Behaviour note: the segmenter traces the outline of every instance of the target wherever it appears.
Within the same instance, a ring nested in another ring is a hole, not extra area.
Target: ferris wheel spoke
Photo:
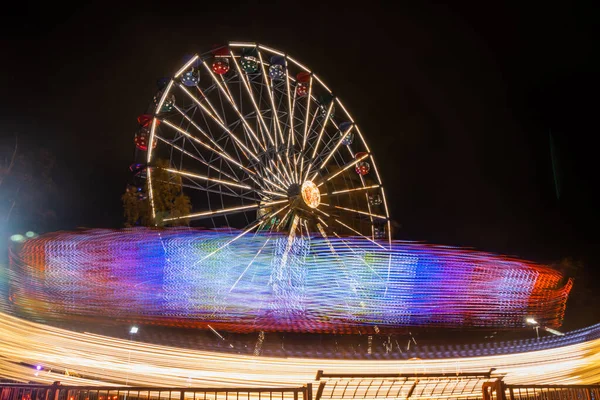
[[[383,220],[387,220],[387,217],[383,215],[373,214],[369,212],[365,211],[358,210],[345,207],[337,206],[332,206],[337,209],[345,211],[362,215],[368,216],[372,218],[382,219]]]
[[[230,294],[236,286],[246,273],[260,254],[262,251],[266,246],[270,240],[270,238],[267,238],[267,239],[250,262],[249,263],[244,270],[237,279],[232,286],[229,291]]]
[[[282,204],[287,202],[287,200],[281,200],[279,201],[275,201],[260,203],[256,203],[248,205],[232,207],[218,210],[201,212],[197,213],[188,214],[188,215],[169,218],[164,219],[164,221],[169,221],[181,219],[196,219],[211,218],[217,216],[221,216],[235,214],[245,212],[252,210],[266,208],[271,207],[275,205]]]
[[[234,54],[230,51],[232,61],[235,65],[238,72],[238,75],[254,107],[256,113],[256,117],[260,123],[260,125],[269,139],[271,146],[273,146],[278,159],[283,167],[283,171],[271,160],[272,164],[282,176],[285,176],[290,181],[286,184],[291,184],[292,179],[290,174],[276,146],[276,140],[274,140],[264,119],[256,101],[250,82],[245,75],[236,59]],[[263,146],[263,151],[267,151],[266,150]]]
[[[323,178],[323,181],[317,185],[319,187],[334,178],[348,169],[354,166],[358,163],[370,156],[370,155],[371,154],[367,153],[360,157],[348,163],[338,171]]]
[[[183,148],[176,145],[170,141],[157,135],[156,136],[157,139],[184,154],[193,159],[201,163],[209,168],[218,172],[235,181],[239,181],[239,179],[221,170],[197,156],[187,151]]]
[[[203,186],[199,184],[199,183],[188,178],[183,178],[186,180],[181,182],[181,186],[191,190],[194,190],[222,195],[239,199],[247,200],[255,202],[260,200],[260,198],[254,197],[250,197],[246,195],[233,192],[226,192],[208,187]],[[168,184],[175,184],[172,182],[160,181]],[[187,184],[187,181],[192,182]]]
[[[239,77],[243,84],[255,110],[258,118],[262,126],[266,133],[270,143],[273,147],[275,143],[266,124],[263,119],[262,114],[254,97],[251,85],[240,66],[236,59],[234,54],[230,49],[231,58],[237,70]]]
[[[346,138],[351,132],[354,126],[353,124],[337,141],[337,142],[334,147],[328,154],[326,158],[322,161],[317,171],[310,180],[314,180],[318,174],[318,171],[323,169],[331,158],[337,151],[338,149]],[[320,154],[318,158],[322,158],[325,154]]]
[[[275,124],[276,130],[275,135],[276,137],[278,132],[282,144],[285,144],[284,136],[279,119],[276,105],[275,104],[275,100],[272,91],[271,84],[269,80],[269,77],[265,69],[265,64],[263,59],[262,54],[259,49],[258,53],[264,81],[267,87],[268,92],[272,110],[272,114],[275,120]]]
[[[207,64],[205,60],[202,63],[206,70],[210,75],[212,79],[215,83],[228,102],[240,119],[246,130],[250,133],[250,137],[254,139],[255,141],[263,151],[266,151],[266,147],[261,141],[242,114],[238,106],[235,102],[226,81],[222,75],[220,75],[220,79],[215,76],[211,69]]]
[[[287,261],[288,255],[293,245],[293,242],[296,236],[296,229],[298,228],[298,224],[302,222],[298,215],[294,215],[294,217],[289,231],[287,240],[286,247],[282,256],[281,261],[281,265],[286,265]]]
[[[375,240],[375,228],[371,206],[368,195],[369,194],[365,193],[365,199],[367,204],[369,215],[371,226],[371,231],[372,239]],[[361,184],[362,182],[364,188],[365,184],[363,176],[360,176]]]
[[[194,266],[201,263],[205,260],[211,257],[215,254],[247,234],[259,226],[263,221],[276,215],[282,211],[287,207],[283,207],[279,209],[263,216],[259,220],[243,231],[238,235],[214,251],[204,257],[200,260],[195,263],[194,262]]]
[[[287,57],[286,56],[285,67],[285,74],[286,88],[288,108],[289,127],[288,140],[288,144],[291,140],[292,149],[295,145],[294,130],[294,109],[296,98],[296,92],[294,89],[293,94],[291,89],[289,72],[288,67]]]
[[[326,115],[325,119],[321,127],[318,138],[314,146],[313,151],[311,156],[311,160],[307,168],[304,180],[307,180],[311,169],[313,164],[316,160],[316,156],[324,133],[328,122],[329,121],[334,102],[332,101],[329,106]]]
[[[180,88],[211,118],[230,136],[240,149],[245,156],[250,160],[249,154],[256,161],[261,162],[257,155],[244,144],[219,118],[209,110],[191,93],[183,86],[185,85],[179,84]]]
[[[230,186],[239,188],[252,190],[253,188],[251,186],[238,182],[222,180],[223,179],[213,178],[203,175],[192,173],[188,171],[184,171],[171,168],[164,168],[165,171],[175,174],[188,177],[207,181],[215,183],[222,185]]]
[[[240,182],[235,182],[219,179],[197,174],[192,173],[187,171],[183,171],[169,168],[165,168],[166,171],[183,176],[207,181],[221,185],[240,188],[250,190],[258,193],[269,194],[275,195],[281,197],[287,197],[286,193],[278,192],[268,191],[256,189],[248,185],[244,184]]]
[[[279,176],[278,174],[273,174],[273,172],[269,170],[268,171],[272,173],[274,177],[278,179],[282,185],[291,185],[291,176],[288,174],[281,171],[278,164],[272,159],[269,159],[270,164],[279,172]],[[279,158],[281,158],[279,154],[278,153]],[[284,170],[285,172],[285,167]]]
[[[262,70],[262,74],[265,83],[267,87],[267,91],[269,96],[273,117],[275,121],[275,130],[279,132],[280,140],[281,138],[282,147],[286,146],[282,128],[279,119],[278,112],[278,108],[276,107],[274,98],[268,76],[265,69],[265,65],[263,61],[262,54],[259,50],[258,53]],[[287,167],[284,170],[290,181],[290,185],[294,180],[292,177],[293,173],[293,169],[290,163],[289,157],[285,156],[283,160],[282,159],[278,149],[276,148],[275,150],[279,159]],[[275,138],[277,138],[277,132],[275,132]],[[286,153],[287,156],[287,150]]]
[[[356,188],[340,190],[331,192],[332,193],[322,193],[321,196],[322,197],[338,195],[350,193],[354,192],[367,190],[380,188],[381,186],[377,184],[373,185]]]
[[[312,100],[312,92],[313,78],[312,73],[309,78],[309,85],[307,98],[306,111],[304,125],[302,142],[301,153],[304,154],[306,146],[308,136],[309,132],[309,123],[308,123],[310,115],[310,107]],[[301,180],[304,175],[303,173],[304,169],[304,157],[302,155],[300,165],[300,172],[299,177]]]
[[[334,221],[363,238],[383,249],[385,249],[385,247],[378,243],[373,240],[367,236],[364,235],[355,229],[335,218],[334,217]]]
[[[217,149],[221,152],[227,154],[225,150],[217,143],[211,135],[210,135],[195,122],[185,111],[174,105],[174,109],[179,112],[179,114],[185,118],[189,124],[190,124],[202,135]]]
[[[369,269],[370,269],[373,274],[383,282],[387,281],[375,270],[358,254],[356,252],[352,245],[349,244],[347,240],[343,239],[337,232],[333,231],[333,235],[339,240],[349,249],[351,253],[353,253],[355,259],[359,260],[365,266]]]
[[[234,164],[245,172],[250,176],[258,174],[246,167],[238,161],[228,154],[217,149],[204,142],[173,123],[166,119],[161,120],[162,123],[195,142],[201,145],[208,150],[223,158],[228,162],[230,162]]]

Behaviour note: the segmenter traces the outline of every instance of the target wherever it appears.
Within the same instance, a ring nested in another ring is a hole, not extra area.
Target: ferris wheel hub
[[[316,184],[311,181],[305,181],[301,187],[301,191],[302,197],[306,205],[311,208],[317,208],[320,203],[320,192]]]

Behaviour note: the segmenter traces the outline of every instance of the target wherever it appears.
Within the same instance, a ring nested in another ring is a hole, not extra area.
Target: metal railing
[[[350,374],[334,375],[321,373],[317,378],[319,386],[314,396],[311,383],[298,387],[274,388],[196,388],[76,386],[16,384],[0,383],[0,400],[314,400],[326,400],[359,399],[363,400],[404,399],[444,399],[525,400],[600,400],[600,385],[508,385],[503,382],[501,377],[497,378],[489,374],[460,374],[456,376],[442,374],[428,375],[393,375],[375,374],[358,376]]]
[[[135,387],[114,387],[45,385],[0,384],[0,400],[168,400],[172,399],[181,400],[312,400],[312,384],[300,387],[276,388],[187,388]]]
[[[501,381],[491,382],[483,384],[483,400],[578,400],[600,400],[600,385],[508,385]]]
[[[400,374],[329,374],[319,370],[316,377],[319,385],[316,391],[315,400],[330,400],[347,399],[358,400],[403,399],[463,399],[482,399],[482,386],[484,382],[495,382],[503,377],[493,374],[493,369],[487,372],[460,373]]]

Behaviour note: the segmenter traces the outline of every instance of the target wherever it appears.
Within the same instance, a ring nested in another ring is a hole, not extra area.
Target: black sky
[[[591,258],[598,224],[597,198],[593,195],[596,178],[596,93],[592,87],[597,73],[592,28],[599,11],[562,3],[558,8],[546,3],[512,6],[486,3],[451,6],[427,4],[387,7],[372,0],[353,7],[350,2],[167,2],[120,6],[92,2],[75,8],[50,5],[33,9],[4,9],[0,41],[0,134],[6,138],[16,133],[24,141],[51,148],[59,160],[61,174],[57,182],[65,192],[60,227],[118,227],[122,222],[120,196],[129,178],[127,166],[133,161],[136,119],[154,95],[156,78],[174,73],[187,54],[207,50],[214,44],[230,40],[257,41],[287,52],[321,75],[352,112],[376,155],[391,206],[392,217],[401,225],[397,238],[467,246],[543,260],[571,255]],[[556,139],[562,174],[562,196],[558,202],[554,190],[549,147],[549,131]]]

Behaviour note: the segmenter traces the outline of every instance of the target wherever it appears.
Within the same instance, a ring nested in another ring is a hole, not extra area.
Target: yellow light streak
[[[176,78],[189,68],[198,58],[200,56],[196,55],[190,59],[174,76],[174,78]]]
[[[344,106],[340,99],[338,98],[336,98],[336,100],[338,104],[343,110],[350,121],[351,122],[354,124],[354,122],[355,122],[350,114]]]
[[[191,214],[185,216],[181,216],[169,218],[165,218],[164,221],[168,221],[184,219],[188,219],[213,216],[237,211],[241,211],[260,208],[260,204],[254,204],[245,206],[235,207],[214,211],[210,211]]]
[[[319,168],[319,170],[323,169],[323,168],[327,163],[329,160],[335,153],[346,137],[350,134],[352,130],[354,125],[352,125],[351,128],[346,131],[338,141],[332,150],[326,158],[322,163]]]
[[[234,207],[213,211],[209,211],[191,214],[185,216],[181,216],[169,218],[167,218],[163,221],[169,221],[174,220],[203,217],[217,215],[238,211],[242,211],[261,208],[269,207],[273,205],[281,204],[286,202],[289,200],[280,200],[274,201],[261,203],[257,203],[245,206]]]
[[[314,76],[316,80],[320,83],[323,88],[327,90],[330,94],[332,93],[331,89],[327,87],[321,79],[315,74]]]
[[[367,190],[371,189],[378,188],[381,186],[379,185],[373,185],[369,186],[357,188],[335,191],[334,192],[321,194],[321,196],[334,195],[352,192],[359,191]]]
[[[383,249],[385,249],[385,247],[380,244],[376,242],[370,238],[364,235],[358,231],[339,220],[337,219],[335,219],[336,222],[350,230],[360,236],[364,238]]]
[[[325,120],[322,125],[318,138],[314,146],[312,155],[311,156],[311,160],[306,170],[306,178],[304,179],[307,179],[313,164],[314,160],[322,139],[327,123],[329,120],[330,114],[334,103],[332,101],[329,106],[326,115]]]
[[[241,68],[239,63],[235,59],[234,53],[230,51],[233,63],[234,63],[238,72],[239,77],[242,81],[247,92],[250,98],[256,112],[256,115],[264,129],[271,144],[274,145],[274,141],[266,124],[263,118],[259,108],[254,98],[253,92],[249,82],[246,77]],[[264,146],[262,150],[265,150]]]
[[[223,77],[220,75],[221,83],[219,80],[214,74],[210,68],[204,60],[202,63],[206,70],[210,75],[212,79],[217,85],[220,90],[226,98],[240,119],[242,123],[250,133],[251,135],[259,145],[264,152],[266,149],[265,147],[248,123],[241,113],[238,107],[235,103],[229,92],[229,89],[226,90],[227,85]]]
[[[208,144],[202,141],[195,136],[188,133],[188,132],[173,124],[167,119],[162,119],[161,122],[170,127],[176,130],[183,135],[194,141],[209,150],[231,162],[245,171],[253,175],[257,174],[256,173],[245,167],[239,162],[233,158],[223,151],[218,151],[220,150],[214,148]]]
[[[169,83],[163,93],[155,110],[155,115],[158,114],[169,92],[172,87],[174,81],[171,79],[169,82]]]
[[[294,59],[288,56],[287,55],[287,59],[305,71],[310,73],[311,71],[305,66],[301,64],[297,61]]]
[[[339,206],[334,206],[335,208],[347,211],[356,213],[373,217],[382,219],[386,219],[386,217],[382,215],[374,214],[369,213],[369,212],[358,210],[348,208]]]
[[[280,56],[285,57],[285,54],[274,49],[270,48],[266,46],[260,45],[258,45],[258,48],[264,50],[265,50],[272,53]]]
[[[196,265],[211,257],[220,251],[248,233],[253,230],[258,226],[262,224],[265,220],[272,217],[276,215],[288,207],[286,206],[281,208],[275,212],[271,212],[271,213],[264,216],[257,222],[229,241],[217,249],[207,255],[200,260],[193,264]],[[261,207],[265,207],[264,203]],[[275,201],[271,203],[276,203]]]
[[[334,178],[345,171],[349,168],[350,168],[366,158],[369,157],[370,154],[367,153],[347,165],[339,171],[335,173],[329,177],[324,181],[317,185],[319,187],[321,186],[328,181]]]
[[[184,87],[186,86],[179,84],[180,88],[208,115],[216,121],[219,126],[231,136],[235,143],[236,143],[241,147],[242,151],[247,153],[251,155],[255,160],[260,162],[260,159],[246,146],[244,144],[237,136],[218,119],[217,119],[213,113],[209,110],[192,94]]]
[[[595,339],[576,344],[542,350],[490,356],[412,360],[361,360],[324,358],[320,359],[308,358],[251,356],[171,347],[87,333],[75,332],[25,320],[0,312],[0,372],[0,376],[23,382],[34,381],[47,384],[60,380],[63,385],[121,385],[127,375],[131,386],[186,387],[285,387],[314,382],[316,370],[357,374],[368,374],[376,371],[381,374],[448,373],[463,371],[488,371],[492,366],[499,375],[504,375],[504,383],[511,384],[592,384],[600,381],[600,339]],[[32,368],[20,363],[44,366],[44,370],[36,377]],[[61,373],[65,368],[72,372],[71,377]],[[91,378],[80,378],[76,374]]]
[[[229,186],[239,187],[240,188],[253,190],[250,186],[238,183],[210,177],[185,171],[178,170],[170,168],[165,168],[166,171],[176,174],[189,177],[213,182]]]
[[[247,42],[230,42],[229,45],[231,47],[256,47],[256,45],[255,43]]]
[[[166,144],[176,149],[182,153],[194,159],[203,164],[209,168],[214,170],[228,177],[229,178],[237,181],[238,180],[234,177],[212,165],[201,159],[195,155],[178,146],[163,138],[157,135],[156,138]]]

